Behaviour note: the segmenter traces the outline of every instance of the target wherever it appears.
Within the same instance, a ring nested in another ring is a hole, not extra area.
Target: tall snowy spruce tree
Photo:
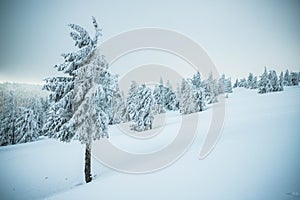
[[[224,92],[227,93],[232,93],[233,91],[232,92],[232,87],[231,78],[226,78],[224,82]]]
[[[235,88],[239,87],[239,82],[237,78],[233,86],[233,88]]]
[[[132,128],[137,131],[142,131],[150,129],[152,129],[152,123],[154,118],[153,115],[153,110],[154,100],[152,92],[153,91],[144,84],[140,86],[139,86],[137,90],[137,94],[138,102],[136,106],[136,112],[137,112],[134,118],[133,119],[133,123]]]
[[[250,72],[248,76],[247,83],[247,88],[253,89],[254,87],[254,77],[253,73]]]
[[[279,78],[279,91],[283,91],[284,89],[284,83],[283,85],[284,79],[283,72],[281,72]]]
[[[111,117],[110,124],[118,124],[126,121],[126,108],[124,98],[124,96],[120,90],[119,85],[117,85],[115,93],[114,92],[111,104],[112,109],[111,113],[112,113]]]
[[[278,79],[277,74],[275,70],[273,70],[269,72],[268,77],[268,78],[270,82],[272,87],[271,92],[274,92],[279,91],[280,88]]]
[[[299,80],[298,75],[300,75],[296,72],[291,72],[290,75],[291,85],[294,86],[298,85],[299,84]]]
[[[155,86],[155,88],[153,92],[153,94],[155,101],[155,114],[165,113],[166,112],[165,107],[165,98],[166,92],[165,88],[162,84],[158,84],[160,85]]]
[[[204,100],[204,96],[202,92],[201,94],[199,89],[199,92],[192,87],[194,87],[191,81],[189,80],[182,79],[181,87],[180,108],[180,113],[184,114],[188,114],[193,113],[199,111],[201,111],[203,105],[201,104],[201,100]]]
[[[68,143],[73,139],[77,139],[83,144],[85,144],[85,180],[88,184],[92,179],[91,174],[91,155],[92,141],[97,140],[104,137],[108,138],[108,130],[109,116],[111,108],[111,95],[115,89],[116,77],[112,75],[108,72],[108,65],[104,57],[97,48],[97,39],[102,34],[94,17],[93,24],[96,32],[94,38],[91,38],[87,31],[80,26],[73,24],[68,25],[74,31],[69,34],[75,42],[75,46],[79,48],[78,51],[65,54],[61,54],[64,58],[64,63],[55,66],[56,69],[66,74],[64,77],[55,77],[46,79],[45,89],[51,92],[49,96],[49,100],[51,104],[50,115],[43,129],[52,137]]]
[[[291,81],[290,77],[289,70],[286,70],[284,76],[284,83],[283,81],[284,86],[290,86],[291,85]]]
[[[174,111],[178,109],[179,103],[176,94],[173,92],[172,87],[169,80],[167,81],[166,86],[163,85],[163,81],[161,77],[159,85],[156,85],[155,88],[153,92],[154,100],[155,100],[154,111],[155,114],[164,113],[168,110]]]
[[[128,121],[134,120],[137,115],[137,108],[139,101],[138,94],[137,96],[138,84],[134,81],[132,81],[128,94],[126,105],[127,103],[127,106],[126,117]]]
[[[194,74],[191,80],[192,87],[193,91],[193,96],[195,104],[195,108],[194,111],[197,112],[202,111],[204,110],[206,106],[205,93],[205,85],[204,81],[201,80],[201,76],[199,72],[199,71],[195,74]]]
[[[34,141],[37,139],[40,134],[41,129],[40,124],[41,123],[39,109],[37,101],[35,99],[31,99],[30,103],[28,107],[21,107],[20,110],[18,118],[16,120],[16,139],[17,143],[24,143]]]
[[[164,107],[168,110],[169,110],[173,111],[178,110],[179,104],[179,102],[176,95],[173,91],[171,86],[167,84],[167,86],[165,86],[165,103]]]
[[[212,71],[211,73],[210,71],[208,79],[206,80],[205,93],[206,99],[208,103],[209,104],[218,102],[218,97],[217,99],[218,93],[218,86],[216,81],[213,77]]]
[[[260,77],[260,79],[258,89],[258,93],[259,93],[263,94],[268,92],[269,82],[268,75],[266,67],[265,66],[263,74]]]

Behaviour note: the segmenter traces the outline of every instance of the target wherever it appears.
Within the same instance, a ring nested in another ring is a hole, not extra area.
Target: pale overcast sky
[[[83,26],[92,32],[91,16],[95,16],[103,30],[102,41],[124,31],[145,27],[157,27],[171,29],[187,35],[201,45],[207,52],[216,65],[220,73],[224,73],[233,78],[246,76],[250,71],[260,75],[265,65],[271,69],[282,70],[288,68],[295,71],[300,71],[300,0],[276,0],[222,1],[218,0],[204,1],[199,0],[191,1],[165,1],[157,0],[145,1],[141,0],[133,1],[116,1],[112,0],[98,1],[51,0],[47,1],[35,0],[6,0],[2,0],[0,7],[0,82],[8,81],[34,83],[42,83],[42,79],[53,75],[55,71],[53,66],[62,62],[60,54],[73,48],[73,42],[68,35],[69,29],[66,25],[70,23],[75,23]],[[122,66],[122,61],[117,63]]]

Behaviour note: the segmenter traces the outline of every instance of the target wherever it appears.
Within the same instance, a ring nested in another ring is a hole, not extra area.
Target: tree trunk
[[[90,142],[86,144],[85,155],[85,179],[86,183],[88,183],[92,181],[91,170],[91,142]]]

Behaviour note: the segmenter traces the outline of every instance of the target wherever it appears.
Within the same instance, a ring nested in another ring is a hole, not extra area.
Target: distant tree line
[[[42,97],[38,98],[27,98],[22,100],[22,106],[19,106],[17,101],[13,92],[9,92],[5,97],[1,108],[0,121],[0,146],[12,144],[23,143],[34,141],[39,137],[43,135],[42,129],[44,124],[49,107],[49,103],[47,99]]]
[[[285,73],[281,71],[279,75],[279,77],[277,74],[275,70],[269,70],[268,72],[266,67],[265,67],[263,72],[259,77],[259,79],[251,73],[249,73],[248,78],[243,78],[239,80],[237,78],[233,86],[233,88],[241,87],[251,89],[257,89],[259,94],[265,94],[265,93],[282,91],[284,90],[284,86],[295,86],[299,85],[300,79],[300,72],[289,72],[289,70],[286,70]]]

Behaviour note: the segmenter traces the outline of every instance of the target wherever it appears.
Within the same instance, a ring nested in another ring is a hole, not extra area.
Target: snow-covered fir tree
[[[227,93],[232,93],[232,87],[231,78],[227,78],[225,79],[224,80],[224,92]]]
[[[171,84],[169,80],[167,82],[165,87],[163,84],[163,80],[164,79],[160,78],[160,82],[158,86],[157,84],[154,89],[153,94],[155,100],[154,111],[155,114],[164,113],[167,111],[165,110],[176,110],[178,109],[178,105],[179,103],[176,94],[173,92]]]
[[[142,84],[142,85],[138,87],[137,94],[138,98],[137,111],[137,116],[136,114],[133,120],[132,128],[137,131],[142,131],[150,129],[152,129],[152,123],[154,118],[153,115],[153,110],[154,100],[152,92],[153,91],[144,84]]]
[[[213,75],[214,74],[210,73],[208,78],[205,83],[206,83],[205,87],[205,91],[206,101],[209,103],[207,104],[218,102],[217,95],[218,97],[218,88],[216,80],[214,80]]]
[[[285,72],[284,77],[284,81],[283,82],[284,86],[290,86],[291,85],[291,81],[290,77],[291,79],[290,74],[288,68]]]
[[[77,139],[83,144],[85,144],[85,178],[86,182],[92,181],[91,172],[91,149],[93,140],[97,140],[104,137],[108,137],[108,126],[111,110],[111,94],[115,92],[116,78],[108,72],[108,65],[104,57],[97,48],[97,42],[101,32],[94,17],[93,23],[96,33],[92,39],[85,29],[78,25],[73,24],[69,25],[74,32],[69,33],[75,42],[75,46],[79,48],[78,51],[65,54],[61,54],[64,58],[64,63],[54,66],[59,71],[65,72],[66,76],[62,77],[55,77],[46,79],[45,89],[51,92],[49,96],[49,100],[51,104],[51,114],[43,129],[53,137],[65,142],[69,142],[73,139]]]
[[[155,102],[154,109],[155,114],[165,113],[166,112],[165,105],[166,101],[165,103],[166,88],[161,84],[157,85],[156,85],[154,89],[153,94]]]
[[[284,89],[284,83],[283,85],[284,79],[283,72],[281,72],[279,78],[279,90],[277,91],[283,91]]]
[[[126,121],[126,108],[125,103],[124,96],[120,90],[119,85],[117,85],[116,90],[113,96],[112,103],[112,119],[111,124],[118,124]]]
[[[126,105],[127,103],[127,112],[126,117],[128,121],[134,120],[137,115],[138,107],[138,105],[139,99],[137,94],[138,88],[138,84],[134,81],[132,81],[128,94],[127,100]]]
[[[193,92],[194,99],[195,103],[196,101],[195,112],[203,111],[204,110],[206,106],[205,91],[205,84],[203,80],[202,82],[201,76],[199,72],[195,73],[197,74],[194,74],[191,80]]]
[[[31,105],[26,108],[25,107],[21,107],[19,112],[19,116],[16,120],[16,137],[17,143],[24,143],[34,141],[39,137],[41,129],[40,124],[39,114],[37,111],[36,102],[33,98],[31,104]]]
[[[250,88],[251,89],[257,89],[258,87],[258,85],[257,76],[254,76],[252,84]]]
[[[16,118],[18,114],[17,112],[16,105],[13,93],[11,92],[9,92],[9,94],[5,100],[4,98],[4,101],[1,113],[0,114],[0,145],[2,146],[11,144],[15,144],[17,143],[15,129],[15,124]]]
[[[194,88],[204,88],[204,84],[202,80],[201,81],[201,76],[199,71],[197,71],[197,73],[193,75],[192,79],[191,80],[192,85],[196,87]]]
[[[233,86],[233,88],[235,88],[239,87],[239,82],[237,78]]]
[[[247,82],[248,81],[244,78],[240,79],[239,83],[239,87],[242,87],[247,88],[248,87]]]
[[[263,94],[268,92],[270,89],[269,90],[270,86],[270,85],[269,81],[270,82],[268,78],[268,75],[266,67],[265,66],[263,74],[260,77],[259,85],[258,89],[258,93],[259,93]]]
[[[268,75],[268,78],[272,87],[271,92],[274,92],[279,91],[279,83],[276,71],[275,70],[271,70]]]
[[[179,104],[179,102],[175,93],[173,92],[172,87],[168,86],[166,86],[165,89],[165,99],[164,103],[165,103],[164,107],[168,110],[172,110],[173,111],[178,110]]]
[[[194,99],[195,103],[195,107],[194,112],[199,112],[205,110],[206,106],[205,96],[204,89],[202,88],[198,89],[194,89],[193,94]]]
[[[193,87],[190,81],[183,79],[182,78],[181,89],[180,107],[180,113],[184,114],[188,114],[196,112],[197,103],[195,99]]]
[[[254,77],[253,73],[250,72],[248,76],[247,83],[246,89],[247,88],[253,89],[254,88],[253,84],[254,86]]]
[[[295,86],[299,84],[299,80],[298,75],[300,75],[296,72],[291,72],[290,75],[290,82],[291,84],[289,85]]]
[[[225,74],[222,74],[222,75],[218,82],[218,94],[224,94],[225,92]]]

